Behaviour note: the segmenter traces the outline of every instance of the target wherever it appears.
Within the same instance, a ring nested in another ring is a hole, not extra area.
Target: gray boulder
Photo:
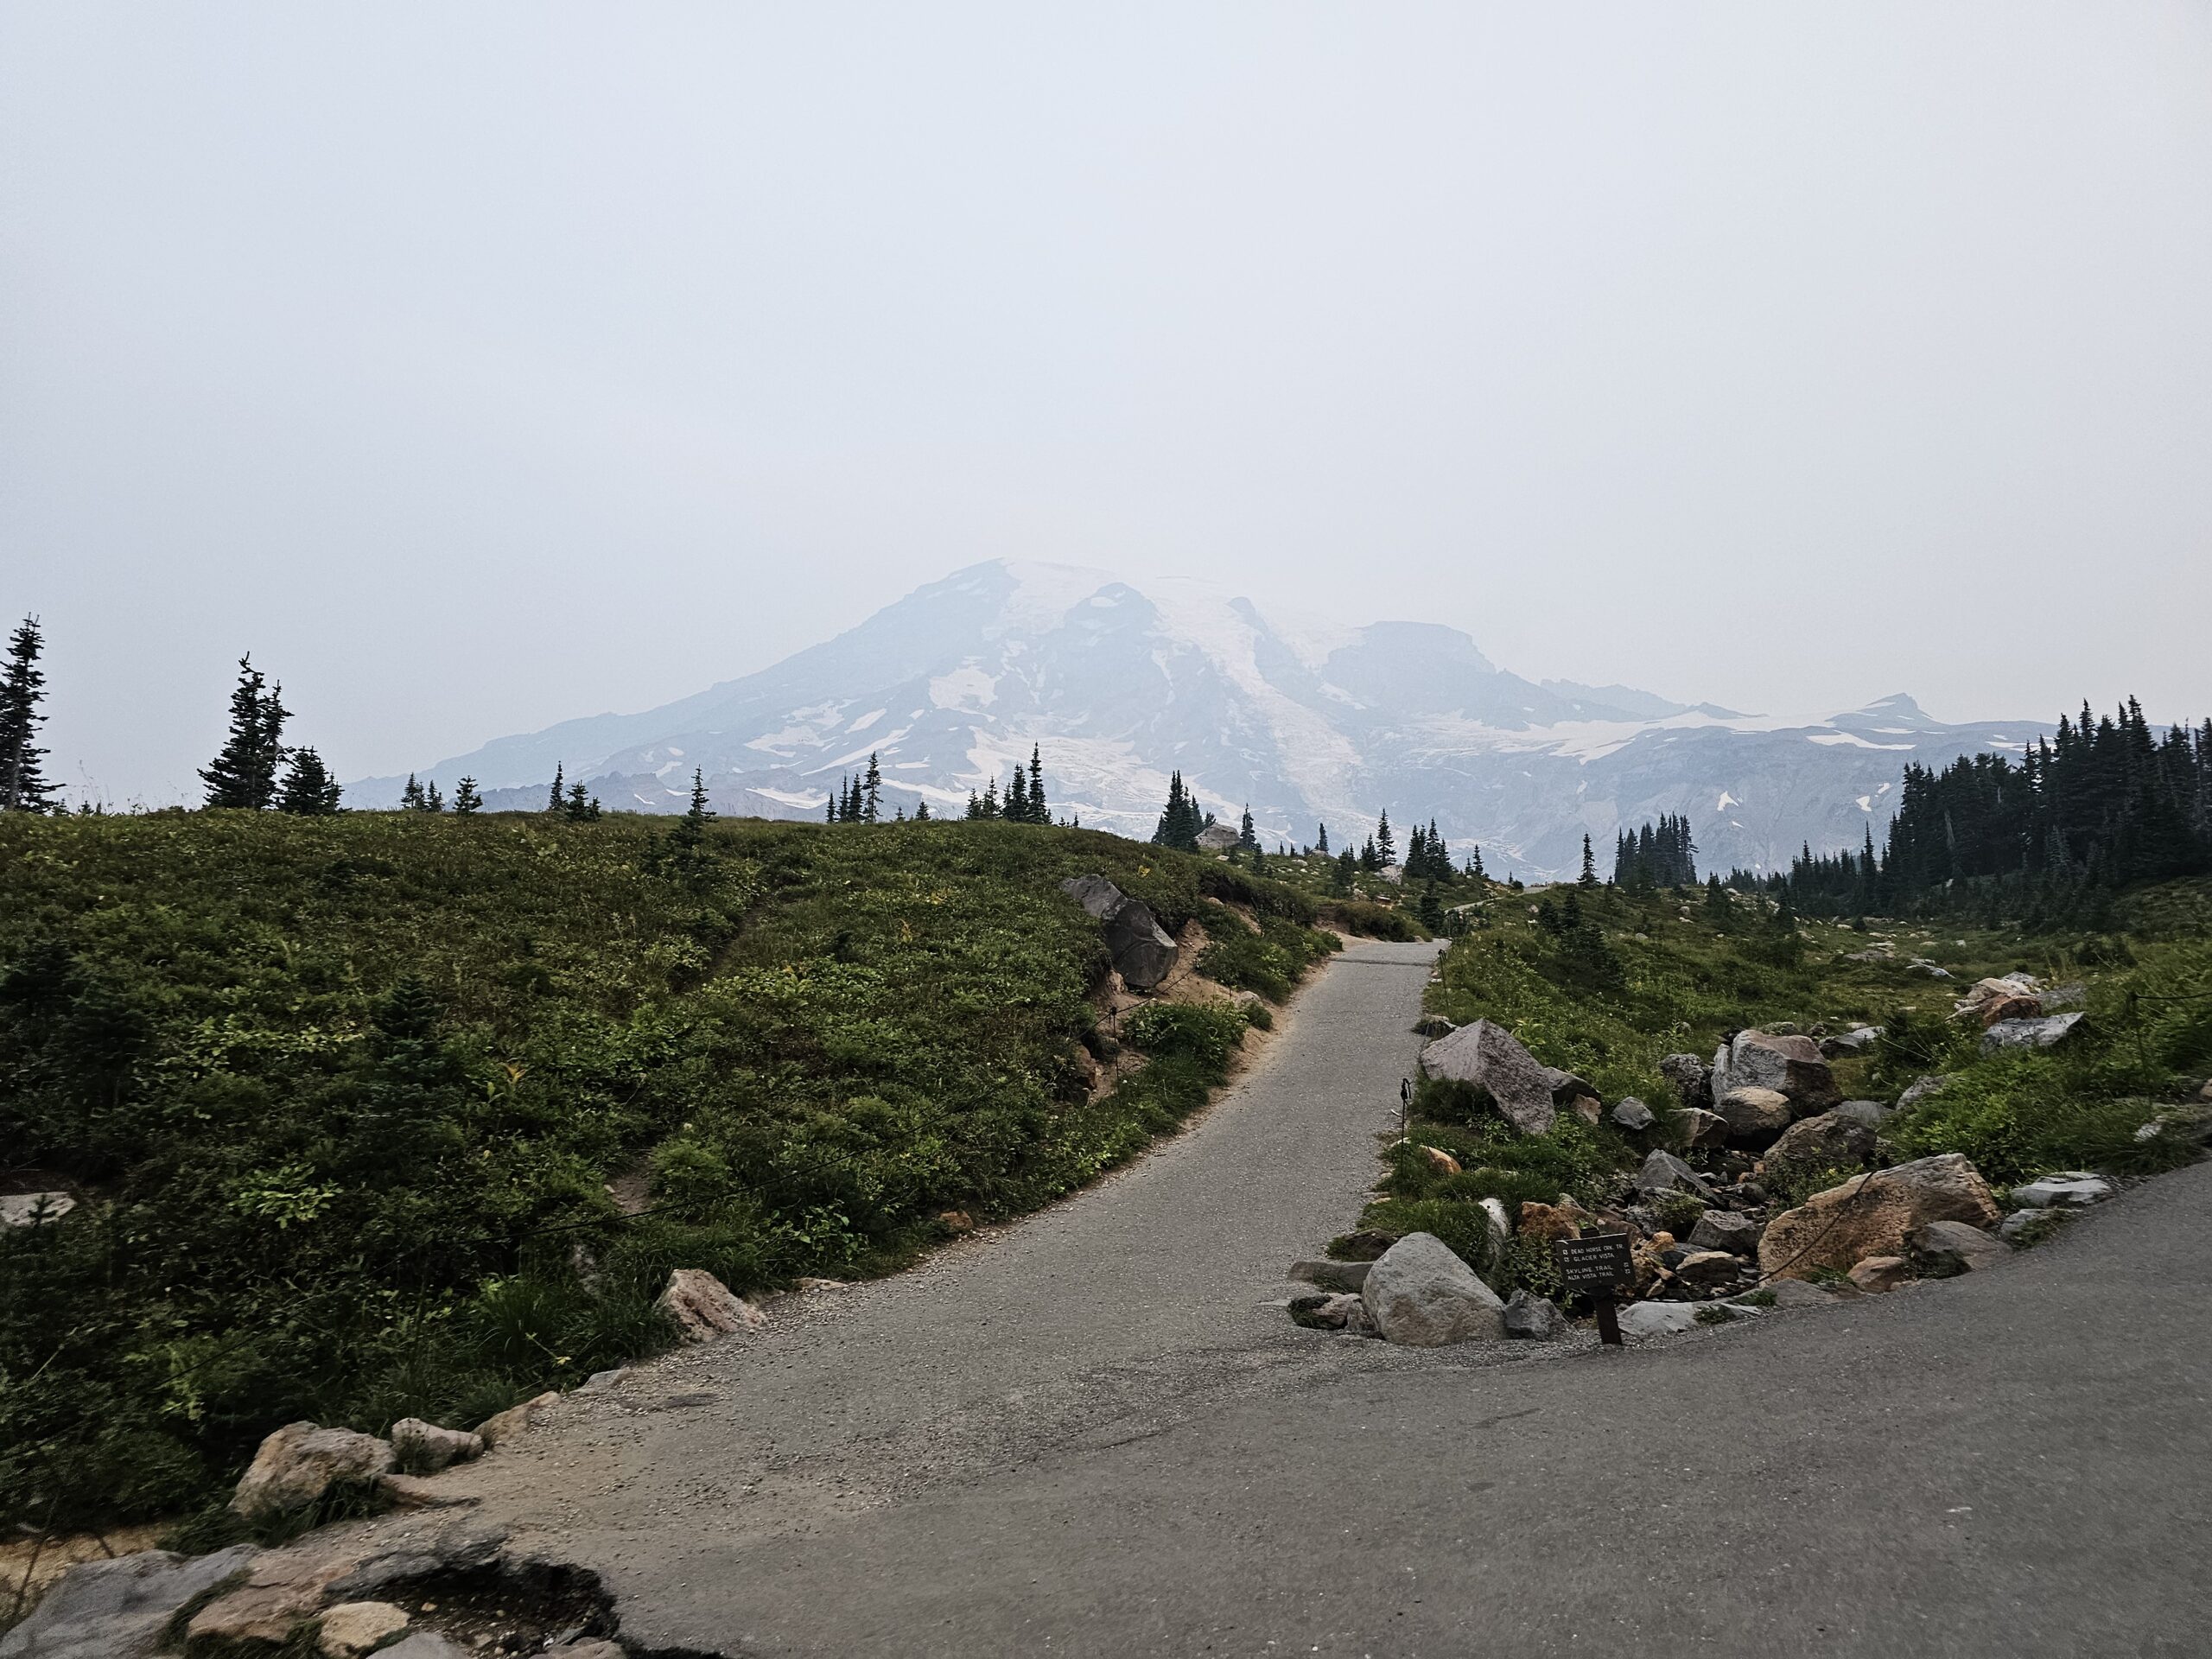
[[[1065,880],[1061,888],[1100,923],[1115,969],[1130,988],[1141,991],[1155,988],[1173,970],[1179,951],[1175,939],[1160,927],[1154,913],[1141,900],[1124,893],[1103,875],[1091,874]]]
[[[1786,1096],[1802,1113],[1823,1111],[1840,1102],[1832,1069],[1812,1038],[1751,1030],[1740,1033],[1715,1053],[1711,1085],[1716,1102],[1735,1089],[1767,1088]]]
[[[2017,1210],[2006,1216],[1998,1230],[1999,1238],[2009,1244],[2019,1244],[2024,1242],[2035,1242],[2048,1225],[2056,1225],[2066,1218],[2063,1212],[2024,1208]]]
[[[1840,1108],[1795,1122],[1776,1140],[1765,1155],[1770,1169],[1787,1163],[1811,1170],[1857,1167],[1872,1155],[1876,1144],[1876,1132],[1856,1115],[1847,1114]]]
[[[1713,1189],[1697,1173],[1680,1159],[1660,1148],[1649,1152],[1635,1180],[1636,1191],[1650,1197],[1674,1192],[1686,1192],[1709,1202],[1713,1198]]]
[[[1834,1113],[1863,1124],[1870,1130],[1878,1130],[1893,1109],[1878,1102],[1863,1100],[1847,1100],[1833,1109]]]
[[[442,1634],[431,1631],[416,1631],[392,1646],[378,1650],[378,1659],[468,1659],[468,1651]]]
[[[1563,1313],[1550,1300],[1535,1296],[1525,1289],[1516,1290],[1505,1306],[1503,1315],[1504,1334],[1510,1338],[1546,1342],[1563,1340],[1571,1333],[1571,1325]]]
[[[1656,1115],[1639,1097],[1627,1096],[1611,1109],[1611,1118],[1617,1126],[1630,1132],[1639,1132],[1651,1128],[1656,1122]]]
[[[1755,1253],[1762,1224],[1738,1212],[1709,1208],[1700,1216],[1689,1236],[1688,1244],[1696,1250],[1723,1250],[1746,1255]]]
[[[1355,1294],[1316,1292],[1291,1298],[1287,1307],[1292,1321],[1307,1328],[1332,1330],[1363,1329],[1369,1326],[1362,1299]]]
[[[1673,1266],[1677,1276],[1687,1284],[1708,1288],[1732,1284],[1738,1280],[1746,1264],[1740,1256],[1724,1249],[1692,1249]]]
[[[60,1576],[25,1619],[0,1637],[0,1659],[148,1659],[161,1649],[167,1628],[178,1611],[248,1567],[257,1553],[248,1546],[237,1546],[207,1555],[189,1557],[165,1551],[150,1551],[77,1565]]]
[[[1466,1083],[1484,1093],[1504,1118],[1524,1134],[1543,1134],[1552,1128],[1556,1115],[1552,1069],[1543,1066],[1510,1032],[1489,1020],[1478,1020],[1428,1044],[1421,1052],[1420,1065],[1428,1077]]]
[[[394,1468],[394,1449],[390,1441],[348,1430],[322,1427],[308,1421],[287,1425],[265,1437],[229,1504],[233,1512],[251,1520],[294,1513],[311,1506],[335,1484],[367,1484]]]
[[[1935,1221],[1925,1224],[1911,1236],[1913,1258],[1924,1268],[1941,1273],[1961,1273],[1993,1267],[2012,1254],[2010,1245],[1984,1230],[1958,1221]]]
[[[2110,1182],[2092,1172],[2057,1172],[2013,1189],[2012,1196],[2017,1205],[2031,1209],[2080,1207],[2101,1202],[2113,1196],[2115,1190]]]
[[[1907,1086],[1897,1099],[1896,1109],[1900,1112],[1908,1111],[1924,1099],[1941,1093],[1951,1079],[1948,1075],[1930,1075],[1921,1077]]]
[[[1980,1046],[1983,1053],[1993,1053],[2005,1049],[2048,1048],[2063,1041],[2084,1017],[2081,1011],[2038,1017],[2002,1020],[1991,1026],[1983,1034]]]
[[[1789,1096],[1767,1086],[1746,1085],[1732,1088],[1716,1097],[1715,1111],[1726,1125],[1730,1141],[1757,1149],[1770,1145],[1789,1126],[1796,1110]]]
[[[1331,1260],[1294,1262],[1289,1270],[1288,1276],[1294,1281],[1308,1283],[1323,1291],[1346,1293],[1357,1293],[1362,1288],[1372,1266],[1370,1262],[1344,1262]]]
[[[1681,1104],[1687,1108],[1709,1108],[1712,1098],[1710,1068],[1697,1056],[1684,1052],[1665,1056],[1658,1064],[1659,1071],[1675,1089]]]
[[[1679,1145],[1687,1147],[1719,1147],[1726,1144],[1729,1135],[1727,1121],[1713,1111],[1697,1108],[1683,1108],[1674,1115],[1671,1128],[1673,1137]]]
[[[1361,1293],[1366,1311],[1382,1336],[1395,1344],[1427,1347],[1503,1338],[1503,1302],[1455,1253],[1432,1234],[1416,1232],[1402,1239],[1374,1263]]]
[[[1859,1052],[1871,1046],[1881,1037],[1883,1028],[1871,1026],[1859,1026],[1841,1033],[1821,1039],[1819,1046],[1823,1056],[1828,1058]]]

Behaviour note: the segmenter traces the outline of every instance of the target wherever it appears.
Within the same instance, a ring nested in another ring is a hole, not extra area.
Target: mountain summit
[[[447,788],[473,773],[494,806],[537,805],[557,765],[615,808],[681,811],[697,766],[721,811],[772,817],[818,817],[838,779],[879,755],[887,811],[926,800],[942,816],[1041,746],[1053,810],[1132,836],[1148,836],[1175,769],[1206,806],[1232,823],[1248,803],[1265,844],[1308,842],[1326,822],[1334,845],[1359,840],[1386,809],[1402,824],[1433,818],[1455,846],[1480,842],[1491,872],[1545,876],[1573,871],[1586,831],[1607,857],[1615,830],[1668,811],[1689,817],[1705,868],[1784,864],[1800,848],[1853,846],[1886,818],[1906,761],[1939,764],[1962,752],[2018,748],[2046,726],[1942,726],[1902,694],[1829,719],[1785,721],[1682,703],[1628,687],[1529,680],[1497,667],[1464,632],[1433,623],[1391,620],[1350,627],[1278,610],[1198,580],[1170,578],[1139,588],[1103,570],[994,560],[924,586],[846,632],[755,673],[639,715],[599,715],[496,741],[424,772]],[[397,801],[397,780],[369,779],[348,791],[362,805]]]

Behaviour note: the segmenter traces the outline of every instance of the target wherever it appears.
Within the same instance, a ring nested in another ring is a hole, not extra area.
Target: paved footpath
[[[1393,1117],[1431,947],[1359,945],[1320,976],[1261,1060],[1185,1135],[1065,1204],[887,1282],[783,1301],[768,1332],[643,1369],[600,1400],[572,1399],[515,1446],[453,1476],[526,1547],[598,1569],[618,1596],[625,1639],[645,1649],[760,1656],[1285,1655],[2203,1655],[2212,1647],[2212,1164],[2153,1182],[1995,1272],[1618,1352],[1488,1344],[1424,1353],[1292,1327],[1281,1308],[1282,1267],[1350,1223],[1374,1173],[1375,1136]]]

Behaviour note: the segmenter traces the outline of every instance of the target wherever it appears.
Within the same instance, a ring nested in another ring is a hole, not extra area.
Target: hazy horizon
[[[1338,620],[1430,620],[1465,630],[1501,668],[1766,714],[1847,709],[1904,690],[1945,721],[2037,719],[2136,694],[2159,721],[2212,714],[2202,645],[2212,571],[2212,10],[2182,5],[1638,9],[1141,7],[1042,15],[1024,8],[157,7],[4,3],[0,35],[0,624],[35,612],[47,628],[52,774],[108,802],[194,800],[241,653],[284,683],[296,728],[346,778],[395,773],[572,716],[649,708],[765,667],[957,569],[997,556],[1192,575]]]

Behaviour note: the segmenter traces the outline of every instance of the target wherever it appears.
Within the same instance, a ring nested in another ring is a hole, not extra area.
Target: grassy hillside
[[[1213,976],[1277,998],[1334,942],[1310,930],[1312,901],[1287,888],[1102,834],[992,823],[710,826],[702,855],[677,856],[667,822],[360,814],[328,819],[206,813],[0,821],[0,1141],[10,1188],[67,1187],[81,1206],[60,1224],[0,1232],[0,1519],[44,1526],[174,1512],[219,1493],[267,1429],[299,1416],[378,1429],[404,1414],[465,1423],[532,1391],[653,1349],[668,1336],[651,1301],[671,1266],[707,1267],[741,1290],[888,1268],[946,1232],[949,1211],[982,1220],[1034,1208],[1124,1159],[1203,1101],[1245,1028],[1232,1014],[1160,1007],[1122,1026],[1150,1063],[1095,1100],[1090,1050],[1111,1052],[1087,997],[1108,965],[1096,925],[1058,890],[1063,877],[1096,869],[1151,904],[1171,929],[1203,916]],[[607,1184],[649,1206],[627,1217]]]
[[[2194,880],[2140,890],[2117,906],[2119,932],[2033,936],[2017,928],[1874,922],[1863,932],[1841,924],[1783,921],[1754,899],[1665,893],[1577,893],[1569,912],[1567,887],[1489,897],[1480,923],[1446,953],[1427,1006],[1459,1023],[1485,1016],[1510,1027],[1540,1059],[1586,1077],[1610,1103],[1636,1094],[1664,1115],[1675,1102],[1656,1065],[1676,1050],[1709,1058],[1726,1032],[1787,1020],[1808,1031],[1880,1024],[1886,1038],[1867,1053],[1834,1062],[1846,1096],[1891,1100],[1922,1074],[1950,1074],[1948,1087],[1885,1127],[1884,1155],[1896,1160],[1960,1150],[2000,1187],[2063,1166],[2143,1173],[2189,1155],[2185,1146],[2136,1134],[2162,1107],[2192,1096],[2212,1067],[2212,883]],[[1642,1149],[1612,1130],[1564,1122],[1549,1137],[1520,1141],[1460,1099],[1450,1085],[1423,1085],[1414,1138],[1452,1154],[1465,1173],[1440,1178],[1414,1153],[1394,1154],[1385,1199],[1369,1211],[1368,1223],[1400,1232],[1421,1226],[1482,1253],[1479,1198],[1548,1199],[1564,1189],[1590,1202],[1611,1197]],[[1953,1000],[1978,977],[2017,970],[2085,988],[2086,1019],[2073,1039],[2053,1051],[1981,1055],[1979,1023],[1952,1020]],[[1941,980],[1912,964],[1919,957],[1953,976]]]

